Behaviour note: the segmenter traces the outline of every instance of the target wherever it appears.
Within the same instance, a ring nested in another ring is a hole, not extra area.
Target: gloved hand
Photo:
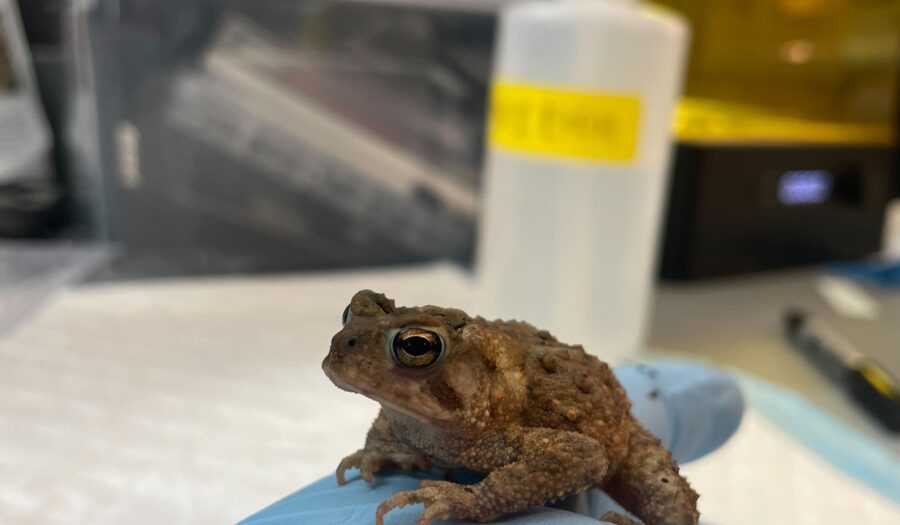
[[[738,427],[743,411],[742,397],[735,382],[722,372],[701,366],[682,364],[659,364],[654,366],[632,365],[617,368],[616,374],[633,404],[632,413],[647,429],[658,437],[680,463],[691,461],[711,452],[724,443]],[[373,524],[377,505],[396,492],[414,490],[422,479],[444,479],[444,471],[414,472],[389,469],[377,472],[373,485],[367,484],[352,471],[348,472],[346,486],[338,486],[333,473],[246,519],[239,525]],[[557,508],[537,508],[502,518],[499,522],[518,525],[550,524],[573,525],[598,525],[596,518],[609,510],[623,511],[603,493],[595,490],[569,499]],[[420,504],[392,511],[385,521],[391,525],[413,525],[422,511]]]

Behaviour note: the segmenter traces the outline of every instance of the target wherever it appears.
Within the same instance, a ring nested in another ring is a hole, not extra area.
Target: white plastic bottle
[[[501,13],[488,128],[489,143],[483,212],[478,254],[478,269],[485,311],[492,316],[520,319],[549,330],[566,342],[584,344],[588,351],[620,359],[641,348],[655,263],[671,145],[670,116],[680,90],[688,37],[687,25],[677,15],[641,7],[634,0],[559,0],[513,4]]]

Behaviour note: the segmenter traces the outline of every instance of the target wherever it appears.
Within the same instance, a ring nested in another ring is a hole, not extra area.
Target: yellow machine
[[[894,0],[664,0],[657,3],[682,13],[692,24],[692,43],[684,96],[673,119],[678,145],[673,172],[663,253],[662,276],[674,279],[690,279],[863,257],[879,251],[886,202],[899,194],[896,158],[900,54],[900,2]]]
[[[900,61],[900,2],[889,0],[664,0],[656,2],[678,11],[689,19],[694,33],[684,98],[674,124],[680,141],[695,143],[859,144],[891,145],[895,138],[894,126],[897,114],[898,68]]]

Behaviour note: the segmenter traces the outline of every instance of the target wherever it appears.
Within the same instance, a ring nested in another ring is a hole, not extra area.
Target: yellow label
[[[564,157],[592,161],[619,163],[631,163],[636,157],[641,104],[637,96],[620,94],[574,91],[510,83],[499,81],[492,86],[488,135],[491,146],[527,154]]]

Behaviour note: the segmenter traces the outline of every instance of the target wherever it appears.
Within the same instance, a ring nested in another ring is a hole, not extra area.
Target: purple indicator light
[[[832,189],[832,176],[830,172],[823,170],[799,170],[786,172],[779,178],[777,193],[778,201],[785,205],[808,205],[824,203],[830,197]]]

